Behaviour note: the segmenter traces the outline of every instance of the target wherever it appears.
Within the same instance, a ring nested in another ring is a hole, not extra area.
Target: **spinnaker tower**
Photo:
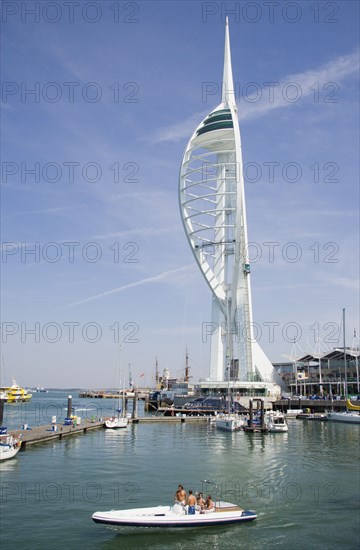
[[[221,381],[230,379],[250,382],[261,381],[281,383],[281,379],[254,338],[253,331],[250,264],[249,257],[241,141],[232,71],[228,20],[226,20],[224,62],[221,103],[202,120],[193,133],[188,143],[181,163],[179,189],[180,211],[186,235],[197,263],[212,293],[212,314],[210,326],[211,349],[210,354],[210,381]]]

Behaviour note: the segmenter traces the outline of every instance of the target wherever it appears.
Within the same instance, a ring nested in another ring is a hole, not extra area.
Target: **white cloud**
[[[328,279],[327,283],[330,284],[354,290],[358,292],[359,290],[359,282],[357,279],[353,279],[346,277],[334,277]]]
[[[191,136],[195,128],[201,121],[206,115],[208,111],[198,112],[195,114],[178,123],[175,123],[167,127],[161,129],[153,135],[151,137],[151,141],[156,143],[170,141],[178,141]]]
[[[338,86],[341,80],[359,71],[359,52],[356,51],[349,54],[335,58],[326,64],[316,69],[311,69],[302,73],[292,74],[288,75],[273,87],[273,97],[271,97],[269,86],[261,96],[260,101],[248,102],[243,103],[239,110],[239,118],[243,121],[269,112],[275,109],[292,106],[298,102],[292,100],[296,98],[303,99],[310,96],[316,100],[317,90],[325,90],[329,100],[338,101]],[[256,96],[250,97],[247,99],[256,99]]]
[[[337,98],[337,87],[341,80],[359,71],[359,51],[355,51],[349,54],[336,58],[316,69],[311,69],[302,73],[292,74],[286,76],[280,81],[261,89],[261,93],[257,92],[259,99],[254,95],[249,95],[246,100],[242,101],[239,107],[239,117],[242,121],[266,114],[276,109],[293,106],[298,103],[291,100],[297,97],[303,99],[310,96],[314,97],[317,88],[313,89],[315,84],[321,90],[328,85],[326,91],[330,98]],[[175,141],[183,140],[190,137],[195,128],[208,112],[199,112],[182,121],[160,129],[151,139],[156,142]]]
[[[168,234],[171,232],[178,232],[179,226],[177,225],[172,227],[163,227],[157,228],[147,227],[130,229],[118,232],[114,232],[101,235],[96,235],[91,238],[95,239],[104,240],[109,239],[120,238],[124,238],[136,236],[147,237],[152,237],[157,235]]]
[[[166,280],[174,282],[174,275],[182,272],[188,270],[194,269],[194,264],[190,264],[180,268],[166,271],[154,276],[145,278],[136,282],[123,285],[119,287],[109,290],[103,292],[98,294],[76,302],[69,304],[65,307],[70,307],[82,304],[113,294],[135,287],[150,283],[155,283]]]

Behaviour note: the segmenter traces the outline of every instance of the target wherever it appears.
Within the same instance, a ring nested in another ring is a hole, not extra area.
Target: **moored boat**
[[[325,413],[303,413],[296,416],[297,419],[300,419],[312,421],[327,421],[328,419],[328,415]]]
[[[216,428],[221,430],[228,431],[238,431],[242,429],[244,422],[242,418],[236,414],[229,413],[229,414],[223,413],[217,415],[215,420]]]
[[[0,461],[6,460],[15,457],[19,451],[21,446],[21,441],[8,434],[3,434],[5,435],[0,435]]]
[[[288,409],[286,413],[285,414],[287,418],[296,418],[297,416],[298,415],[303,413],[303,410],[301,409]]]
[[[354,405],[348,397],[346,403],[347,410],[343,412],[329,412],[327,416],[329,421],[344,422],[354,424],[360,424],[360,405]]]
[[[360,411],[360,404],[356,404],[355,406],[354,402],[353,404],[349,398],[347,398],[346,405],[348,411]]]
[[[34,391],[36,392],[34,393],[48,393],[48,390],[41,386],[37,386]]]
[[[327,416],[330,421],[342,422],[354,424],[360,424],[360,413],[355,411],[347,411],[345,412],[329,412]]]
[[[269,432],[274,433],[283,433],[288,432],[288,426],[284,414],[278,411],[271,411],[267,413],[265,418],[267,427]]]
[[[118,405],[117,412],[118,414],[105,420],[104,426],[109,429],[113,429],[126,428],[128,425],[128,419],[126,415],[125,406],[125,392],[123,389],[121,392],[121,363],[120,359],[121,347],[119,347],[119,378],[118,401]],[[122,399],[122,408],[121,405],[121,397]]]
[[[126,428],[128,424],[128,419],[129,418],[120,416],[116,417],[115,416],[105,420],[105,427],[109,429],[113,429]]]
[[[102,512],[96,512],[92,515],[92,519],[97,523],[104,524],[113,528],[134,528],[139,529],[143,528],[166,529],[186,529],[207,526],[225,525],[251,521],[255,520],[257,516],[254,511],[245,510],[234,504],[222,501],[218,501],[212,510],[203,512],[199,510],[195,510],[195,514],[188,514],[188,507],[175,502],[174,506],[161,506],[122,510],[113,510]]]

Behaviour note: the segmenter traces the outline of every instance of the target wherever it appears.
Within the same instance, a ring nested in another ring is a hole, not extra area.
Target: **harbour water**
[[[200,548],[257,550],[262,549],[358,549],[360,544],[359,531],[359,426],[334,423],[291,420],[287,434],[253,434],[220,432],[211,424],[139,424],[120,431],[98,430],[57,441],[32,446],[1,465],[1,550],[19,547],[36,550],[55,549],[167,549]],[[179,482],[187,489],[200,490],[258,512],[258,519],[254,522],[227,527],[204,528],[190,531],[131,534],[118,534],[91,521],[93,511],[171,503]],[[35,394],[30,404],[6,408],[5,424],[15,429],[25,422],[30,425],[50,423],[52,415],[66,414],[66,393]],[[80,400],[74,396],[74,404],[81,410],[78,415],[85,417],[111,415],[114,401]],[[216,482],[217,486],[204,483],[204,479]]]

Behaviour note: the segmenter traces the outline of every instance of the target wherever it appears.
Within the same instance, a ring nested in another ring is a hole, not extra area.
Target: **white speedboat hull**
[[[272,433],[284,433],[288,432],[288,426],[284,414],[280,412],[271,411],[266,414],[266,419],[268,431]]]
[[[186,514],[184,509],[181,505],[172,507],[168,506],[162,506],[124,510],[114,510],[103,512],[97,512],[93,514],[92,519],[97,523],[101,523],[113,528],[159,529],[176,529],[183,528],[187,529],[192,528],[231,524],[255,520],[257,516],[253,511],[244,511],[237,506],[230,503],[220,502],[213,511],[202,513],[198,511],[194,514]]]
[[[284,433],[288,432],[288,426],[286,425],[270,425],[268,431],[271,433]]]

